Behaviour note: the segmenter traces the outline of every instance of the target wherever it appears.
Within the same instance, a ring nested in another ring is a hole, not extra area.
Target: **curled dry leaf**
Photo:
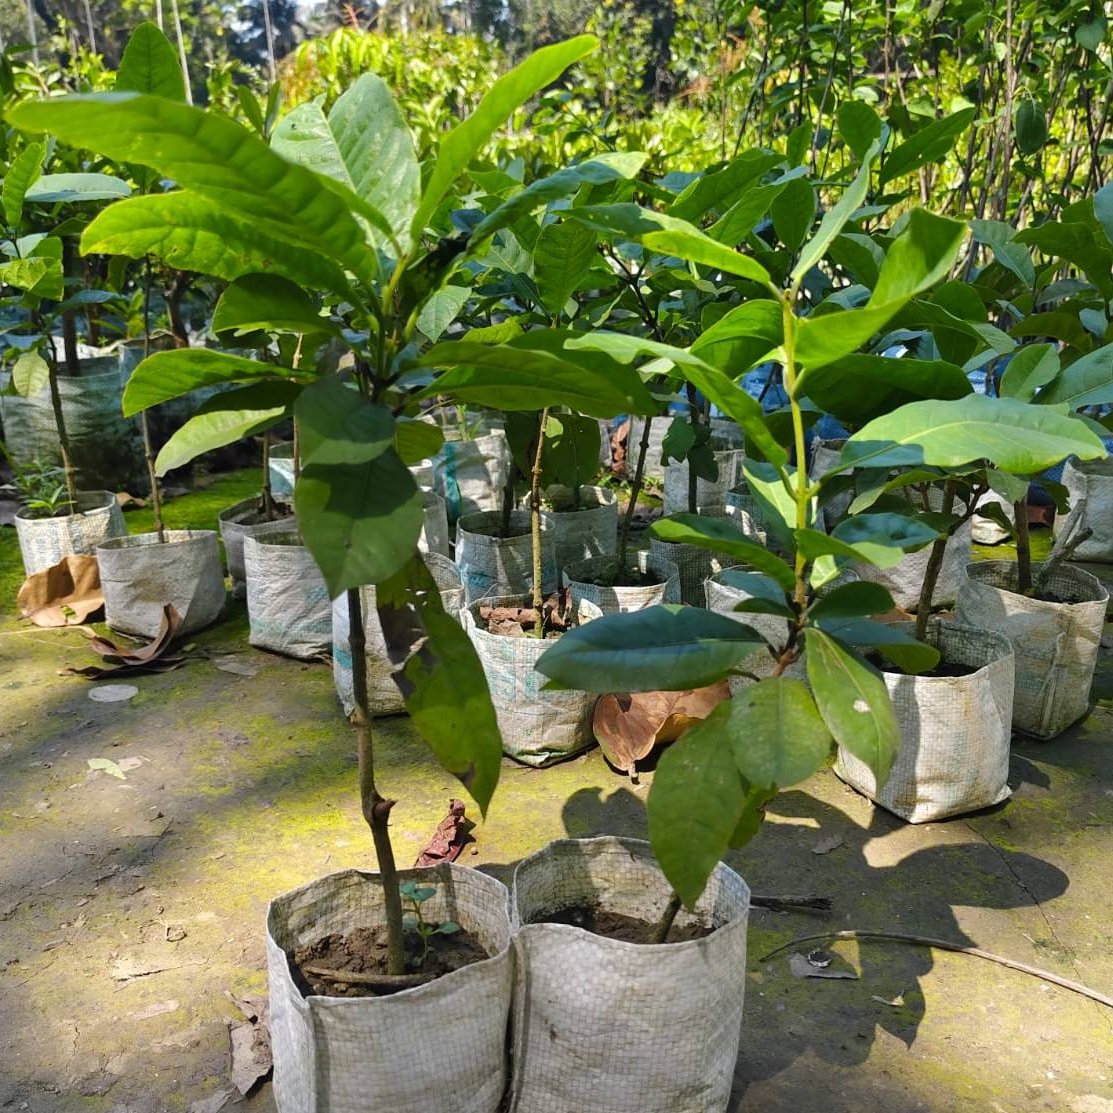
[[[17,602],[22,615],[39,627],[53,628],[84,623],[92,615],[103,608],[104,600],[96,557],[86,555],[66,555],[56,564],[27,578],[19,590]]]
[[[69,668],[63,671],[93,680],[109,677],[165,671],[185,663],[183,657],[168,655],[168,650],[181,624],[179,612],[169,603],[164,607],[158,635],[149,643],[137,649],[124,647],[101,635],[89,636],[89,647],[106,661],[106,665],[102,667]],[[91,692],[89,697],[97,699]]]
[[[473,825],[466,817],[464,803],[456,798],[449,801],[449,812],[436,829],[428,845],[421,851],[414,864],[415,868],[424,868],[433,866],[443,862],[453,862],[458,858],[466,845],[474,840],[470,833]]]
[[[657,744],[675,740],[692,724],[707,717],[720,702],[730,698],[729,685],[725,680],[712,685],[681,692],[653,692],[604,695],[597,701],[593,717],[593,731],[608,761],[622,772],[633,773],[637,762],[646,757]]]
[[[536,623],[536,613],[533,607],[505,607],[481,606],[479,612],[480,619],[490,633],[521,637],[535,630]],[[569,589],[565,588],[548,596],[542,603],[542,626],[544,636],[561,634],[571,628],[575,620],[575,609]]]

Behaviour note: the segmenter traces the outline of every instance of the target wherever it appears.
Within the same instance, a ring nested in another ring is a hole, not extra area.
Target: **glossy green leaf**
[[[247,383],[262,379],[270,380],[295,375],[291,371],[261,361],[211,349],[189,348],[153,353],[137,366],[125,385],[122,404],[124,416],[129,417],[152,406],[181,396],[197,389],[231,383]]]
[[[139,24],[131,34],[121,57],[115,80],[115,90],[150,94],[179,102],[186,101],[185,85],[177,53],[165,35],[155,23],[147,21]]]
[[[562,314],[568,301],[596,259],[596,233],[585,226],[569,221],[561,221],[548,224],[542,229],[533,252],[534,276],[541,294],[542,303],[551,314],[558,315]]]
[[[332,374],[319,379],[304,391],[298,403],[296,412],[303,460],[321,465],[369,464],[389,452],[393,453],[395,430],[390,409],[363,397],[355,386]]]
[[[780,304],[771,300],[752,300],[733,308],[707,329],[694,341],[688,351],[723,372],[731,379],[737,379],[783,343],[783,316]]]
[[[801,246],[810,231],[816,215],[817,205],[815,189],[811,182],[804,178],[797,178],[790,181],[784,190],[772,201],[770,213],[774,229],[782,244],[794,253]]]
[[[25,398],[29,398],[43,391],[48,386],[50,370],[48,363],[37,350],[32,349],[22,353],[12,366],[11,383],[17,393]]]
[[[515,110],[556,79],[571,65],[598,47],[598,41],[593,35],[582,35],[537,50],[512,70],[500,78],[484,96],[475,111],[441,140],[433,167],[411,225],[412,239],[417,242],[441,200],[494,133]]]
[[[709,212],[724,212],[735,202],[742,190],[783,161],[780,155],[766,151],[752,150],[742,153],[721,169],[702,175],[685,187],[668,208],[669,215],[689,222],[698,222]]]
[[[45,157],[45,145],[41,143],[31,143],[12,159],[0,189],[0,199],[7,225],[12,229],[16,229],[20,224],[26,192],[40,175],[43,161]]]
[[[737,692],[728,704],[727,724],[732,736],[735,760],[744,779],[753,784],[788,786],[805,780],[823,766],[831,749],[832,738],[804,681],[783,677],[764,679]]]
[[[470,287],[458,285],[446,285],[435,291],[424,303],[416,321],[418,331],[431,342],[436,342],[452,323],[466,304],[472,292]]]
[[[1049,468],[1071,455],[1093,460],[1107,454],[1102,442],[1079,421],[1044,405],[1027,404],[1008,398],[997,399],[975,394],[958,400],[915,402],[870,422],[847,441],[838,466],[879,466],[879,461],[891,457],[890,446],[913,449],[919,463],[950,469],[985,458],[1002,470],[1018,474],[1031,474]]]
[[[875,110],[865,103],[855,100],[847,100],[840,105],[836,114],[838,132],[860,161],[865,161],[866,155],[873,143],[881,138],[882,122]]]
[[[98,173],[60,173],[40,175],[27,189],[25,196],[26,202],[43,203],[73,203],[123,199],[131,195],[131,187],[126,181],[108,174]]]
[[[266,227],[233,215],[218,202],[184,190],[167,194],[134,197],[108,207],[89,224],[82,236],[81,247],[85,254],[117,254],[139,259],[150,253],[177,269],[200,272],[230,281],[251,273],[276,274],[292,282],[345,295],[351,290],[343,269],[317,251],[298,246],[270,234]]]
[[[758,515],[760,528],[764,530],[786,549],[791,545],[792,532],[796,525],[797,509],[794,495],[790,494],[782,481],[780,471],[769,463],[748,458],[743,461],[743,474],[747,489]],[[784,470],[794,491],[797,481],[797,468],[788,466]],[[814,519],[815,511],[814,502],[809,508],[809,515]]]
[[[814,620],[817,626],[846,645],[878,651],[907,673],[916,674],[930,670],[938,664],[941,655],[936,648],[917,641],[898,624],[873,621],[863,618],[847,617],[839,618],[832,615],[820,615]]]
[[[444,444],[444,434],[437,425],[421,420],[395,419],[393,438],[396,452],[407,466],[412,466],[436,455]]]
[[[1040,104],[1032,98],[1023,99],[1015,112],[1014,131],[1017,147],[1021,154],[1029,156],[1035,154],[1047,143],[1049,136],[1047,118]]]
[[[791,591],[796,583],[793,569],[780,558],[755,541],[745,538],[728,520],[689,514],[680,514],[660,519],[650,529],[655,536],[667,542],[691,544],[707,550],[736,558],[770,576],[787,591]]]
[[[1027,344],[1015,352],[1008,362],[1000,382],[1000,395],[1024,402],[1030,402],[1038,390],[1054,380],[1060,369],[1060,362],[1058,353],[1052,344]]]
[[[654,853],[671,886],[689,908],[695,906],[713,869],[730,846],[745,814],[749,787],[743,779],[735,761],[730,723],[730,701],[717,706],[707,718],[691,727],[660,756],[647,804],[649,834]]]
[[[879,184],[883,186],[896,178],[916,170],[930,162],[941,160],[948,154],[961,134],[972,124],[977,110],[973,106],[926,125],[892,151],[882,164],[879,176]]]
[[[282,158],[255,135],[226,116],[145,94],[106,93],[77,95],[18,105],[9,115],[9,121],[22,130],[49,132],[64,142],[93,150],[116,160],[149,166],[196,194],[202,195],[242,219],[248,216],[261,234],[316,249],[370,282],[378,269],[361,227],[344,198],[321,177]]]
[[[1113,401],[1113,344],[1108,344],[1081,357],[1064,369],[1059,376],[1039,393],[1037,400],[1042,405],[1066,404],[1072,411],[1084,406],[1104,404]]]
[[[923,515],[915,517],[897,513],[859,513],[845,519],[834,528],[832,535],[839,540],[851,545],[868,560],[884,568],[899,562],[891,555],[894,548],[908,553],[920,549],[931,543],[939,536],[940,530]],[[945,524],[939,528],[949,528]]]
[[[414,554],[394,576],[378,584],[376,598],[379,622],[394,672],[393,676],[404,701],[410,722],[446,771],[459,779],[485,814],[498,782],[502,758],[502,742],[483,669],[470,638],[455,616],[444,611],[439,588],[422,559]]]
[[[837,619],[855,618],[892,611],[895,607],[892,597],[886,588],[879,584],[862,581],[839,585],[813,603],[808,611],[809,619],[815,623],[825,619]]]
[[[899,730],[886,687],[878,672],[849,652],[832,637],[812,626],[805,631],[805,655],[808,678],[817,707],[835,740],[874,772],[879,785],[885,781],[900,742]]]
[[[214,309],[211,324],[212,331],[218,335],[227,331],[242,334],[260,330],[295,333],[340,332],[327,318],[321,316],[317,303],[298,285],[278,275],[253,273],[242,277],[229,284],[222,293]]]
[[[606,615],[563,634],[538,660],[537,670],[554,682],[551,687],[600,692],[680,691],[715,683],[766,642],[756,631],[732,619],[700,608],[672,605],[659,605],[630,613]]]

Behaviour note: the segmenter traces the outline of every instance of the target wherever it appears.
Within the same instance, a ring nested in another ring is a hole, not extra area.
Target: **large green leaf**
[[[4,177],[0,197],[6,222],[10,229],[16,229],[20,223],[26,192],[39,176],[46,151],[44,143],[31,143],[26,147],[12,160]]]
[[[1103,240],[1091,223],[1080,220],[1064,220],[1063,222],[1051,221],[1019,231],[1014,238],[1017,243],[1034,246],[1047,255],[1064,260],[1077,266],[1107,299],[1113,296],[1113,247]]]
[[[591,482],[598,471],[601,439],[600,426],[597,420],[573,414],[560,413],[551,415],[546,422],[541,461],[545,484],[557,484],[574,490]]]
[[[796,178],[789,182],[784,190],[770,205],[770,214],[774,229],[781,243],[793,253],[802,245],[814,222],[817,209],[817,200],[814,185],[805,178]]]
[[[471,232],[470,242],[473,247],[493,235],[496,231],[514,224],[518,219],[551,202],[575,194],[583,185],[600,185],[635,177],[647,159],[647,155],[640,152],[608,152],[597,155],[582,163],[561,169],[549,176],[536,180],[501,204],[483,219]]]
[[[1006,367],[1000,383],[1000,395],[1024,402],[1031,401],[1039,389],[1054,380],[1060,369],[1059,356],[1053,344],[1027,344],[1014,353]]]
[[[612,417],[620,413],[655,414],[657,406],[633,370],[610,360],[607,368],[576,359],[575,352],[560,352],[564,337],[574,335],[560,330],[540,330],[522,335],[504,344],[486,344],[469,340],[442,342],[426,352],[418,362],[423,367],[450,367],[417,397],[434,397],[444,394],[460,402],[488,405],[501,409],[539,411],[547,406],[564,405],[591,416]]]
[[[839,744],[870,767],[880,785],[886,779],[900,741],[899,730],[885,684],[878,673],[849,652],[827,633],[813,627],[805,631],[807,673],[817,707],[831,733]]]
[[[869,423],[847,441],[837,467],[878,465],[891,456],[891,446],[918,450],[919,463],[950,469],[985,458],[1003,471],[1027,475],[1049,468],[1071,455],[1093,460],[1107,454],[1101,440],[1080,421],[1047,406],[1029,404],[1006,398],[997,399],[975,394],[958,400],[914,402]]]
[[[475,111],[441,140],[434,164],[411,224],[412,238],[417,241],[440,202],[454,183],[495,132],[515,110],[559,77],[565,69],[596,48],[599,41],[592,35],[583,35],[539,49],[498,80],[484,96]]]
[[[27,189],[25,196],[27,202],[46,203],[68,203],[117,200],[129,197],[132,191],[130,185],[125,181],[112,175],[101,173],[59,173],[42,175]]]
[[[690,544],[707,550],[736,558],[769,575],[788,593],[795,587],[795,576],[792,568],[779,557],[765,549],[762,545],[743,536],[728,520],[692,514],[679,514],[657,520],[651,528],[654,535],[667,542]]]
[[[1038,394],[1037,401],[1041,404],[1065,404],[1073,411],[1085,406],[1113,403],[1113,344],[1108,344],[1081,357],[1065,369]]]
[[[393,418],[389,409],[366,398],[352,385],[331,374],[318,380],[303,393],[297,408],[298,425],[303,459],[323,465],[337,465],[370,463],[395,446],[395,431]]]
[[[545,307],[551,314],[559,315],[596,258],[596,233],[584,226],[568,221],[549,223],[542,229],[533,252],[534,275]]]
[[[916,209],[912,211],[906,228],[889,247],[875,287],[867,304],[859,309],[810,316],[798,323],[794,355],[806,370],[798,379],[798,390],[806,393],[804,386],[811,371],[850,354],[877,332],[913,297],[945,276],[958,252],[965,232],[963,224]]]
[[[784,160],[780,154],[751,149],[742,153],[720,170],[702,175],[685,187],[668,208],[670,216],[697,223],[710,211],[724,211],[734,203],[742,189],[762,176]]]
[[[839,107],[837,113],[837,127],[839,133],[857,157],[864,162],[871,146],[882,137],[882,122],[875,110],[865,103],[855,100],[846,100]]]
[[[685,349],[628,334],[597,330],[569,340],[564,347],[574,351],[591,350],[605,352],[620,363],[630,363],[642,355],[670,361],[675,365],[682,375],[727,416],[737,423],[771,463],[782,467],[787,461],[787,453],[773,435],[766,422],[759,403],[727,377],[722,371]]]
[[[958,365],[938,360],[922,360],[862,354],[853,354],[808,372],[806,393],[813,402],[840,421],[856,426],[907,403],[927,399],[951,399],[964,397],[974,391],[966,374]]]
[[[816,625],[846,645],[878,651],[907,673],[916,674],[930,670],[938,664],[941,655],[937,649],[917,641],[898,624],[875,621],[860,617],[838,617],[825,613],[813,615]],[[860,587],[866,585],[846,585]]]
[[[378,616],[396,681],[412,724],[446,771],[459,779],[478,804],[484,816],[496,788],[501,768],[502,743],[484,672],[472,642],[455,616],[445,613],[437,585],[423,561],[414,554],[396,575],[379,583],[376,594]]]
[[[317,102],[307,102],[292,110],[276,127],[271,140],[272,148],[288,159],[340,181],[355,194],[383,214],[403,252],[410,246],[410,225],[418,205],[420,190],[420,171],[411,134],[386,83],[377,74],[364,73],[338,99],[327,116]]]
[[[378,268],[350,204],[327,180],[282,158],[255,135],[226,116],[154,96],[130,93],[83,94],[18,105],[7,117],[18,129],[51,133],[64,142],[93,150],[114,159],[152,167],[185,188],[221,204],[271,237],[317,249],[369,282]]]
[[[151,94],[179,102],[186,101],[185,85],[177,53],[159,27],[154,23],[148,21],[139,24],[131,34],[119,63],[115,83],[116,90]]]
[[[916,170],[930,162],[941,160],[949,153],[958,137],[973,122],[977,109],[970,106],[925,126],[893,150],[883,163],[879,176],[879,184],[883,186],[898,177]]]
[[[831,749],[832,738],[804,681],[776,676],[750,685],[734,695],[729,703],[728,724],[732,735],[735,760],[742,775],[749,783],[787,786],[805,780],[824,764]]]
[[[217,334],[228,332],[241,335],[258,330],[295,333],[339,333],[339,329],[320,313],[319,307],[300,285],[278,275],[254,273],[245,275],[229,284],[222,293],[214,309],[211,324],[212,331]]]
[[[707,718],[691,727],[660,756],[647,804],[649,835],[655,856],[670,884],[688,907],[693,907],[702,893],[713,869],[730,846],[745,814],[749,787],[739,772],[734,756],[729,701],[716,707]]]
[[[887,612],[894,609],[894,602],[888,590],[880,584],[863,581],[839,585],[817,600],[809,607],[808,614],[810,620],[818,622],[824,619],[840,620]]]
[[[146,358],[135,369],[124,388],[122,404],[124,416],[131,416],[160,403],[176,398],[200,388],[232,383],[248,383],[262,379],[268,380],[297,376],[293,371],[257,360],[209,349],[189,348],[154,353]]]
[[[395,420],[393,436],[395,450],[407,466],[412,466],[436,455],[444,444],[444,434],[437,425],[422,420],[400,418]]]
[[[674,605],[659,605],[631,613],[607,615],[578,627],[561,636],[539,659],[536,668],[551,680],[553,687],[600,692],[680,691],[715,683],[766,642],[756,631],[728,617],[699,608]]]
[[[783,343],[783,316],[781,304],[767,299],[748,301],[731,309],[713,325],[703,331],[689,349],[692,354],[722,371],[731,379],[737,379]]]
[[[49,383],[50,367],[38,350],[32,349],[22,353],[12,366],[11,385],[20,396],[28,398],[40,393]]]
[[[795,178],[795,171],[769,184],[749,187],[710,228],[709,233],[714,239],[727,244],[735,244],[745,241],[770,208],[773,203]]]
[[[417,328],[429,341],[436,342],[456,318],[467,302],[472,293],[470,287],[449,284],[442,287],[430,295],[422,306],[416,321]]]
[[[1024,245],[1015,241],[1015,229],[1005,222],[989,220],[972,220],[971,229],[976,242],[985,244],[991,248],[995,260],[1018,277],[1029,288],[1035,284],[1035,269],[1030,253]]]
[[[116,254],[138,259],[150,253],[178,269],[203,273],[230,281],[252,272],[275,274],[294,282],[344,295],[351,290],[342,268],[315,250],[293,244],[270,234],[267,229],[227,212],[219,202],[185,190],[167,194],[135,197],[108,207],[89,224],[82,236],[81,247],[86,254]]]

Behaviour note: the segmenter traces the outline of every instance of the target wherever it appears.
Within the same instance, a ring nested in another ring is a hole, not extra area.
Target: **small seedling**
[[[72,505],[64,479],[64,469],[41,459],[37,459],[19,468],[13,468],[13,483],[19,495],[22,508],[31,518],[50,518],[69,511]]]
[[[423,965],[428,954],[431,940],[436,935],[450,935],[458,933],[461,929],[459,925],[452,921],[445,921],[438,924],[425,919],[422,912],[422,905],[436,895],[436,888],[429,886],[422,886],[410,881],[400,883],[400,893],[403,900],[409,906],[404,915],[403,923],[405,928],[416,933],[420,939],[421,949],[417,965]]]

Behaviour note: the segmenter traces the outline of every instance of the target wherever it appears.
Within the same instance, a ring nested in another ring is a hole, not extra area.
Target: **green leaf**
[[[758,513],[758,524],[786,548],[790,547],[797,514],[795,499],[786,489],[779,470],[770,464],[748,458],[743,461],[743,475],[751,498]],[[794,488],[797,481],[797,470],[793,467],[785,467],[785,473]],[[810,511],[814,517],[814,505]]]
[[[879,785],[886,779],[900,741],[899,730],[885,684],[879,674],[821,630],[813,627],[805,631],[807,673],[817,707],[835,740],[874,772]]]
[[[804,681],[782,677],[762,680],[737,692],[728,703],[727,725],[732,737],[735,760],[744,779],[753,784],[788,786],[805,780],[825,763],[832,745],[832,738]]]
[[[27,258],[14,259],[0,265],[0,284],[11,286],[24,291],[31,297],[38,299],[45,298],[60,300],[64,293],[64,277],[60,257],[48,256],[35,256]]]
[[[321,316],[317,303],[297,284],[278,275],[257,273],[244,276],[229,284],[222,293],[213,311],[211,326],[213,333],[231,332],[241,335],[258,330],[301,334],[326,332],[338,335],[339,331],[327,318]]]
[[[1113,298],[1113,249],[1096,234],[1097,230],[1091,223],[1080,220],[1064,220],[1063,222],[1049,221],[1043,224],[1026,228],[1016,233],[1014,242],[1036,247],[1044,254],[1067,261],[1082,270],[1088,279],[1108,298]]]
[[[454,285],[446,285],[435,291],[425,302],[417,318],[417,329],[431,342],[436,342],[456,318],[467,302],[472,292],[470,287]]]
[[[1108,30],[1106,19],[1100,9],[1095,9],[1090,19],[1086,22],[1081,23],[1075,28],[1074,35],[1075,41],[1089,51],[1096,54],[1107,39]]]
[[[420,239],[427,223],[450,188],[499,127],[515,110],[556,79],[571,65],[598,47],[598,41],[593,35],[583,35],[537,50],[511,71],[500,78],[484,96],[475,111],[441,140],[433,167],[411,224],[411,235],[415,242]]]
[[[126,181],[108,174],[98,173],[60,173],[40,176],[26,191],[25,198],[26,202],[45,203],[67,203],[115,200],[130,197],[132,190]]]
[[[485,814],[498,782],[502,757],[502,742],[483,669],[470,638],[454,615],[445,614],[436,582],[420,557],[412,556],[396,575],[379,583],[376,595],[378,615],[397,684],[413,726],[447,772],[459,779]]]
[[[1031,97],[1021,101],[1015,115],[1014,130],[1017,147],[1021,154],[1028,156],[1035,154],[1046,144],[1049,137],[1047,120],[1041,105]]]
[[[42,163],[46,152],[45,145],[41,143],[31,143],[12,160],[3,181],[0,197],[7,225],[12,229],[16,229],[21,220],[26,192],[40,175]]]
[[[817,622],[826,619],[844,619],[889,612],[894,609],[894,602],[888,590],[881,585],[864,581],[840,585],[815,601],[808,610],[810,621]]]
[[[550,416],[546,423],[542,454],[542,474],[546,484],[554,483],[574,490],[591,482],[598,471],[601,436],[599,421],[573,414],[560,413]]]
[[[798,379],[798,391],[802,391],[810,371],[850,354],[872,336],[913,297],[945,276],[958,252],[966,229],[963,224],[916,209],[911,212],[907,226],[890,247],[867,305],[859,309],[808,317],[797,324],[795,356],[806,370]]]
[[[826,212],[815,234],[803,249],[791,275],[791,280],[796,284],[821,260],[831,244],[839,234],[847,222],[860,207],[868,194],[871,166],[879,150],[879,145],[873,142],[863,154],[861,168],[836,205]],[[774,213],[778,203],[783,203],[788,194],[787,190],[774,205]]]
[[[596,259],[596,233],[585,226],[569,221],[549,223],[542,229],[533,253],[534,276],[545,308],[552,314],[562,314],[569,299]]]
[[[837,128],[839,133],[858,159],[865,163],[867,153],[873,144],[880,139],[882,130],[882,121],[874,109],[860,101],[847,100],[840,105],[837,112]]]
[[[319,250],[366,281],[373,281],[378,267],[361,227],[345,198],[327,180],[282,158],[248,130],[223,115],[145,94],[108,93],[76,95],[19,105],[9,114],[8,121],[24,131],[48,132],[70,145],[87,148],[116,160],[150,166],[188,190],[205,197],[242,219],[249,217],[262,235]]]
[[[216,396],[205,410],[192,417],[176,430],[161,448],[155,462],[156,475],[161,476],[188,463],[200,455],[264,431],[289,416],[293,400],[290,383],[271,382]],[[277,400],[260,405],[260,386],[269,394],[279,395]]]
[[[120,91],[131,91],[159,96],[173,101],[182,102],[186,100],[185,85],[176,50],[156,24],[148,21],[139,24],[130,36],[120,61],[115,80],[115,90]]]
[[[197,389],[231,383],[295,376],[296,372],[257,360],[210,349],[191,348],[157,352],[144,359],[135,369],[124,388],[122,406],[124,416],[129,417],[152,406],[181,396]]]
[[[633,335],[596,330],[567,341],[565,348],[573,351],[592,350],[605,352],[620,363],[628,363],[643,355],[668,360],[707,398],[727,416],[736,422],[771,464],[782,466],[787,462],[787,453],[775,438],[765,420],[760,404],[728,378],[723,372],[687,350]]]
[[[1109,244],[1113,247],[1113,181],[1109,181],[1094,194],[1093,201],[1093,206],[1095,218],[1102,228]]]
[[[816,215],[816,194],[812,183],[803,177],[790,180],[783,192],[772,201],[770,212],[774,229],[781,243],[794,253],[804,241],[810,231]]]
[[[271,273],[295,283],[346,295],[351,291],[343,269],[317,252],[271,235],[265,226],[237,217],[218,202],[184,190],[167,194],[135,197],[109,206],[87,226],[80,244],[85,254],[117,254],[139,259],[150,253],[177,269],[200,272],[230,281],[250,273]]]
[[[395,420],[394,431],[394,442],[395,450],[407,466],[412,466],[436,455],[445,442],[441,428],[429,422],[418,420],[409,420],[400,418]]]
[[[893,179],[912,172],[929,163],[943,159],[951,150],[960,134],[966,130],[973,121],[977,110],[970,106],[925,126],[893,150],[883,163],[879,176],[879,185],[883,187]]]
[[[332,374],[319,379],[306,389],[299,400],[296,411],[303,460],[323,465],[361,464],[371,462],[393,449],[395,433],[393,418],[389,409],[364,397],[354,386]]]
[[[1108,344],[1081,357],[1061,372],[1059,376],[1039,393],[1036,401],[1042,405],[1066,404],[1073,412],[1083,406],[1104,404],[1113,401],[1113,344]]]
[[[703,331],[690,347],[690,353],[723,372],[731,379],[737,379],[783,343],[783,318],[781,306],[772,300],[752,300],[732,308],[715,323]]]
[[[795,587],[795,576],[792,568],[781,559],[756,542],[746,539],[728,520],[689,514],[680,514],[657,520],[651,527],[652,533],[664,541],[691,544],[707,550],[736,558],[770,576],[788,593]]]
[[[547,406],[564,405],[591,416],[612,417],[620,413],[653,414],[658,407],[633,370],[607,360],[608,366],[593,365],[562,349],[564,338],[574,334],[560,330],[534,330],[504,344],[485,344],[469,340],[442,342],[424,354],[418,362],[421,367],[452,367],[418,395],[419,400],[445,394],[460,402],[487,405],[506,410],[539,411]]]
[[[937,649],[917,641],[896,624],[851,617],[838,618],[829,614],[816,618],[816,625],[845,644],[857,647],[876,649],[904,671],[913,674],[927,671],[937,666],[941,655]]]
[[[751,187],[742,194],[709,230],[712,238],[726,244],[735,244],[745,241],[770,208],[773,202],[788,186],[794,178],[787,176],[766,185]]]
[[[925,515],[916,517],[895,513],[859,513],[840,522],[832,532],[833,537],[852,546],[867,560],[882,567],[891,567],[900,560],[893,552],[894,548],[904,552],[916,551],[935,541],[941,531],[927,521]]]
[[[1030,344],[1022,347],[1013,354],[1006,367],[1000,382],[1000,395],[1024,402],[1031,401],[1039,388],[1053,381],[1059,373],[1060,367],[1059,355],[1052,344]]]
[[[553,682],[549,687],[601,692],[680,691],[715,683],[766,642],[757,632],[733,619],[698,608],[675,605],[658,605],[631,613],[607,615],[565,633],[539,658],[536,668]]]
[[[1005,222],[989,220],[972,220],[971,227],[976,242],[989,245],[996,261],[1014,274],[1027,286],[1033,286],[1035,282],[1035,269],[1030,253],[1024,245],[1016,241],[1016,230]]]
[[[653,851],[668,881],[689,908],[694,907],[717,863],[730,846],[745,816],[749,787],[741,776],[735,760],[730,722],[731,700],[717,706],[706,719],[693,725],[660,756],[647,804],[649,834]]]
[[[915,402],[874,420],[853,435],[846,444],[837,467],[863,466],[871,460],[876,467],[892,445],[919,449],[919,463],[952,469],[985,458],[1002,470],[1018,474],[1032,474],[1050,467],[1073,455],[1092,460],[1107,455],[1103,443],[1079,421],[1044,405],[1027,404],[1008,398],[997,399],[975,394],[958,400]]]
[[[710,211],[722,212],[733,204],[744,187],[758,179],[783,161],[780,155],[764,151],[745,151],[722,169],[701,175],[687,186],[668,207],[669,215],[687,221],[698,222]]]
[[[32,349],[21,354],[12,368],[11,383],[18,394],[25,398],[29,398],[41,392],[49,383],[49,365],[37,350]]]
[[[956,399],[972,393],[973,389],[965,372],[958,365],[938,360],[922,360],[862,354],[853,354],[808,372],[807,395],[818,406],[841,421],[856,426],[910,402],[928,399]]]
[[[518,219],[555,200],[570,196],[586,185],[600,185],[635,178],[649,156],[640,152],[608,152],[594,156],[589,160],[574,166],[562,168],[552,175],[536,180],[501,204],[481,221],[472,231],[469,242],[473,249],[496,232],[515,223]]]
[[[327,117],[318,102],[306,102],[287,114],[275,129],[270,146],[286,158],[339,181],[383,216],[403,252],[410,246],[409,226],[417,209],[420,191],[420,170],[411,134],[387,84],[375,73],[364,73],[339,97]]]

